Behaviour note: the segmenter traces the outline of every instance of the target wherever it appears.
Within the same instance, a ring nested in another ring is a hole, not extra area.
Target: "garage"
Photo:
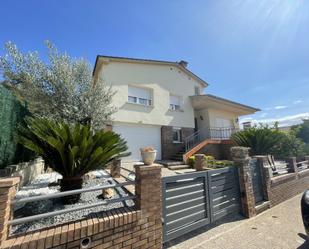
[[[161,127],[157,126],[137,124],[115,123],[113,126],[113,131],[121,135],[127,142],[129,149],[132,154],[130,156],[123,159],[125,161],[140,161],[141,159],[140,152],[140,148],[151,146],[157,150],[157,160],[161,160]]]

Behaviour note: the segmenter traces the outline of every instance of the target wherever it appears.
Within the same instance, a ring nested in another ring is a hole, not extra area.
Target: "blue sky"
[[[7,41],[13,41],[22,51],[37,50],[41,53],[45,53],[43,41],[47,39],[53,42],[61,50],[66,51],[76,57],[86,57],[93,65],[97,54],[177,61],[182,59],[188,61],[190,69],[210,84],[206,92],[256,107],[262,108],[261,112],[242,119],[270,122],[278,120],[284,125],[298,122],[309,114],[309,1],[303,0],[192,0],[121,1],[85,0],[24,1],[2,0],[0,10],[0,48]],[[0,50],[0,55],[4,54],[4,50]]]

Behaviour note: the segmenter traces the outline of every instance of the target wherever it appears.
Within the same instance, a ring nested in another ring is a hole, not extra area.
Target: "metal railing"
[[[211,127],[213,128],[209,128],[209,138],[212,139],[226,140],[231,138],[232,135],[238,131],[239,131],[239,129],[234,127],[223,128],[217,127]]]
[[[135,199],[137,197],[134,195],[130,195],[128,196],[115,198],[98,202],[84,205],[80,205],[75,207],[44,213],[21,218],[13,219],[8,222],[9,225],[16,225],[37,220],[67,213],[80,210],[85,209],[96,207],[102,205],[106,205],[112,203]],[[11,205],[15,205],[23,203],[27,203],[31,202],[44,200],[49,199],[53,199],[73,195],[89,192],[101,190],[111,188],[116,188],[123,187],[129,185],[135,185],[135,181],[129,181],[121,183],[115,183],[103,186],[99,186],[81,189],[73,190],[62,192],[44,195],[39,196],[27,197],[19,199],[16,199],[11,202]]]
[[[301,161],[296,163],[298,170],[298,171],[302,171],[309,168],[309,161],[307,160],[303,161]]]
[[[199,130],[195,132],[189,136],[185,138],[185,150],[188,151],[199,143],[201,142],[201,137],[200,132]]]
[[[208,139],[223,140],[230,139],[232,135],[238,131],[239,131],[239,128],[233,127],[212,127],[208,129],[208,135],[206,135],[204,139]],[[195,146],[200,143],[202,139],[201,132],[198,130],[191,135],[185,138],[185,146],[186,152],[190,150]]]

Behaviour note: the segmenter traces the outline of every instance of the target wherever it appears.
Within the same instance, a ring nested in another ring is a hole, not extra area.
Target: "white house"
[[[113,116],[112,130],[123,136],[128,143],[131,156],[125,160],[140,161],[140,148],[148,146],[154,147],[158,152],[157,159],[171,159],[176,153],[187,150],[196,144],[196,138],[200,141],[204,139],[227,139],[238,126],[238,117],[260,111],[258,109],[208,94],[203,94],[208,84],[188,69],[186,61],[174,62],[106,56],[97,56],[94,71],[94,79],[102,78],[109,84],[116,93],[113,99],[113,104],[118,110]]]

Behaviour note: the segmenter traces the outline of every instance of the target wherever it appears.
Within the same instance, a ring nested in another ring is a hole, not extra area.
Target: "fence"
[[[223,218],[228,215],[234,214],[240,212],[240,198],[237,168],[233,167],[226,168],[172,176],[162,178],[163,214],[163,238],[164,242],[171,240],[202,226],[204,226]]]
[[[18,100],[14,97],[10,91],[0,84],[0,168],[6,167],[7,165],[23,161],[28,161],[32,157],[32,153],[22,148],[22,146],[18,145],[16,139],[16,133],[18,126],[23,124],[23,118],[29,114],[25,106],[22,106]]]
[[[72,248],[70,247],[92,248],[99,246],[105,248],[113,246],[119,248],[125,248],[130,247],[135,248],[140,247],[161,248],[162,244],[161,201],[161,168],[158,166],[135,166],[135,172],[136,180],[88,188],[63,192],[41,196],[37,196],[15,200],[14,199],[19,178],[9,178],[0,180],[0,220],[2,225],[0,225],[0,240],[1,248],[7,249],[12,247],[17,248]],[[131,185],[135,186],[135,195],[130,194],[126,197],[116,198],[88,204],[31,216],[22,218],[10,219],[11,205],[14,205],[47,199],[59,198],[80,193],[111,188],[125,187]],[[123,208],[112,210],[106,213],[102,212],[90,215],[90,218],[75,221],[28,233],[15,236],[9,236],[8,232],[10,226],[74,211],[87,208],[91,208],[100,205],[105,205],[112,202],[122,202],[128,200],[135,200],[135,208]]]

